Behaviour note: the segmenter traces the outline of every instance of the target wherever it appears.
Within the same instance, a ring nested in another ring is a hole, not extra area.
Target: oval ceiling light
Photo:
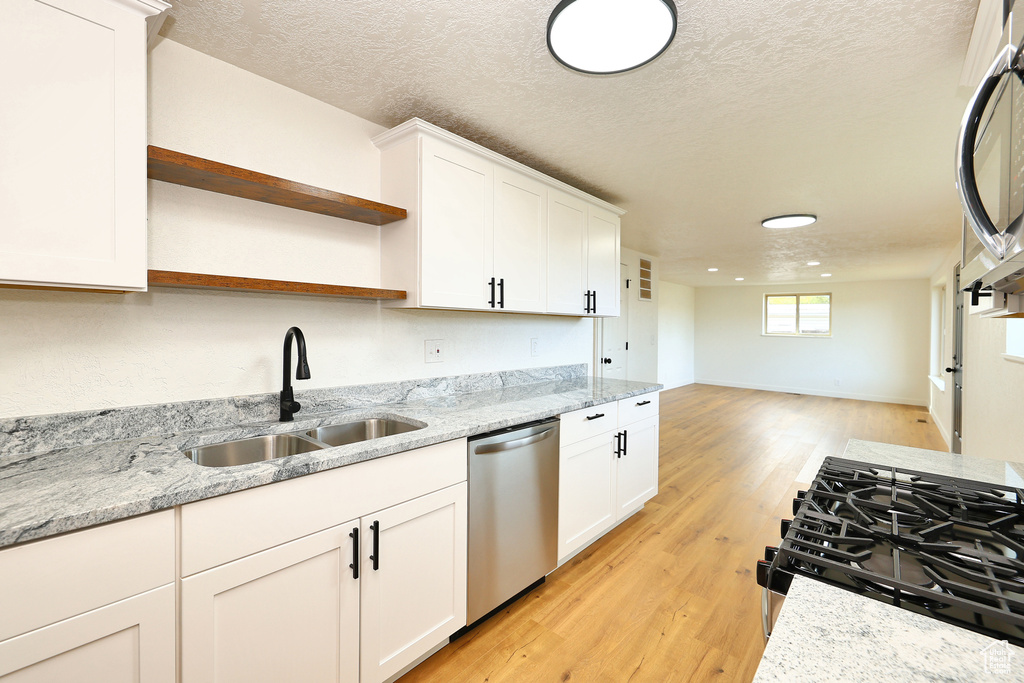
[[[763,227],[773,229],[781,229],[803,227],[814,223],[817,219],[816,215],[808,214],[789,214],[768,218],[761,221]]]
[[[718,272],[719,269],[717,268],[707,268],[708,272]]]
[[[823,273],[822,272],[821,277],[825,278],[830,277],[833,275],[830,273]]]
[[[820,262],[818,261],[809,261],[808,263],[807,261],[807,266],[815,266],[820,265]]]
[[[554,9],[549,19],[547,29],[547,43],[550,51],[557,61],[569,68],[583,73],[608,75],[629,71],[651,62],[666,50],[675,36],[677,24],[676,8],[672,0],[562,0]]]
[[[744,281],[744,278],[742,277],[737,277],[736,276],[735,281]]]

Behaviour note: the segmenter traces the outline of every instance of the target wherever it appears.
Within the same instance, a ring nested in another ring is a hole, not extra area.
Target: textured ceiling
[[[545,27],[555,0],[177,0],[161,33],[174,40],[388,127],[418,116],[623,207],[623,245],[660,257],[662,279],[699,286],[730,283],[740,275],[749,283],[815,281],[826,270],[839,280],[927,277],[959,239],[960,213],[953,183],[953,145],[968,93],[956,90],[978,0],[677,0],[680,22],[674,44],[654,63],[631,73],[602,77],[577,74],[558,65],[546,50]],[[760,219],[787,211],[819,214],[816,226],[787,232],[761,229]]]

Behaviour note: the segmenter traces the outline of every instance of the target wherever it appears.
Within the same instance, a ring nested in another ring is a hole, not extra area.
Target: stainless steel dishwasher
[[[557,418],[512,427],[471,438],[469,442],[469,514],[467,624],[471,625],[543,580],[557,566],[557,535],[559,422]]]

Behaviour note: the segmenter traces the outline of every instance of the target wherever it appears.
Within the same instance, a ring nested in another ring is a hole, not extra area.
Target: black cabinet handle
[[[350,566],[353,574],[353,579],[358,580],[359,578],[359,565],[360,561],[359,542],[359,528],[355,527],[349,535],[353,540],[353,562]]]
[[[624,456],[628,454],[628,443],[627,439],[628,435],[628,430],[623,430],[622,435],[622,455]]]
[[[495,285],[496,283],[495,278],[492,277],[489,282],[490,292],[490,299],[488,302],[491,308],[495,308]]]
[[[373,570],[376,571],[379,569],[379,547],[380,525],[379,521],[375,520],[371,525],[371,529],[373,532],[373,552],[370,556]]]
[[[636,403],[636,406],[642,406],[650,404],[652,402],[649,400],[644,400],[646,401]]]
[[[591,312],[591,306],[590,302],[591,296],[591,290],[587,290],[585,296],[586,300],[585,309],[586,314]]]
[[[597,290],[594,290],[592,294],[592,313],[597,314]]]
[[[615,453],[617,458],[621,458],[622,454],[622,432],[620,432],[615,435],[616,443]]]
[[[504,282],[503,278],[499,280],[498,287],[500,292],[499,307],[504,310],[505,297]]]
[[[592,416],[587,416],[585,419],[589,421],[596,419],[601,418],[605,416],[605,414],[601,413],[599,413]]]

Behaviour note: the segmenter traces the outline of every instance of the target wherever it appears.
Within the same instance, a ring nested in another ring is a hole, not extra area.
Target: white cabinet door
[[[614,432],[607,432],[560,448],[558,547],[560,561],[604,532],[617,520],[615,487],[616,465],[613,449]]]
[[[490,289],[488,284],[493,268],[491,256],[493,227],[493,163],[441,141],[427,138],[422,141],[422,166],[421,305],[431,307],[446,307],[468,309],[487,309]]]
[[[68,681],[79,683],[173,683],[176,679],[175,648],[175,593],[173,584],[162,587],[4,641],[0,643],[0,679],[6,683],[49,683]]]
[[[619,242],[620,220],[615,214],[595,206],[589,206],[588,217],[587,256],[587,289],[596,297],[596,316],[619,316],[619,280],[620,258]]]
[[[56,287],[105,288],[123,290],[147,288],[146,51],[145,16],[157,13],[162,2],[74,0],[6,0],[0,25],[0,62],[4,63],[4,104],[0,109],[0,266],[0,283]]]
[[[354,531],[359,527],[355,520],[195,575],[182,581],[181,628],[182,683],[276,683],[282,681],[302,681],[306,683],[356,683],[359,679],[359,584],[350,565],[358,563],[354,554]]]
[[[617,472],[616,481],[617,519],[621,519],[636,510],[658,493],[658,451],[659,417],[651,417],[636,423],[625,425],[621,431],[624,435],[625,445],[624,452],[616,458]]]
[[[467,483],[459,484],[387,509],[361,519],[364,542],[361,582],[361,683],[380,683],[409,665],[466,623],[467,511]]]
[[[584,314],[586,306],[584,295],[587,275],[587,220],[588,206],[583,200],[552,188],[548,193],[547,288],[547,311],[551,313],[578,315]]]
[[[504,310],[523,312],[544,312],[546,307],[547,201],[548,190],[545,185],[524,175],[502,167],[495,167],[495,205],[493,251],[493,275],[499,282],[499,300]]]

